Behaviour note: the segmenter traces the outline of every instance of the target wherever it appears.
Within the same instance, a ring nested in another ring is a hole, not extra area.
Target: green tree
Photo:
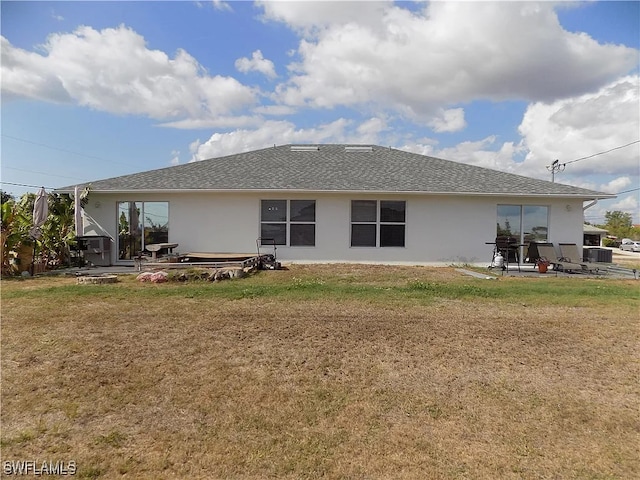
[[[36,254],[49,266],[69,265],[70,261],[70,250],[76,241],[74,225],[75,217],[75,207],[73,198],[67,194],[49,193],[48,198],[48,205],[49,211],[47,219],[41,229],[42,235],[36,242]],[[17,252],[21,246],[34,246],[34,241],[28,233],[33,223],[33,208],[36,196],[32,193],[22,195],[19,201],[9,197],[3,198],[2,207],[2,275],[14,273],[11,265],[12,259],[12,252]],[[81,206],[87,205],[89,190],[88,188],[81,193],[80,202]],[[20,259],[28,263],[32,261],[29,254],[29,259]]]
[[[617,211],[607,211],[605,214],[605,225],[602,227],[609,231],[609,235],[613,235],[619,238],[631,237],[634,230],[632,222],[632,216],[631,214],[616,210]]]
[[[11,200],[15,200],[13,196],[10,194],[2,190],[0,190],[0,203],[4,204],[5,203]]]
[[[2,275],[15,273],[12,266],[12,262],[14,255],[22,245],[32,245],[32,242],[28,235],[32,215],[28,215],[28,210],[25,210],[25,205],[28,205],[28,199],[24,198],[18,203],[12,198],[4,198],[1,207],[1,233],[0,237],[2,258],[1,271]],[[33,207],[33,200],[31,200],[31,212]]]

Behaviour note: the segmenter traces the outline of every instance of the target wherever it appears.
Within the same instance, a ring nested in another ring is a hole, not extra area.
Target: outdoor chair
[[[537,247],[540,257],[539,261],[544,260],[553,265],[553,270],[555,270],[557,275],[557,271],[570,272],[583,272],[588,271],[585,264],[570,262],[569,260],[557,255],[555,248],[552,243],[537,243]]]
[[[592,272],[595,270],[596,274],[598,271],[598,267],[593,267],[588,263],[581,260],[581,256],[577,245],[573,243],[559,243],[561,258],[566,261],[573,263],[580,264],[584,270]]]

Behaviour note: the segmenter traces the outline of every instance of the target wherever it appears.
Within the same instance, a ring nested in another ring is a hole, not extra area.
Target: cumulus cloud
[[[387,122],[382,118],[376,117],[372,117],[361,124],[356,128],[356,132],[362,137],[358,143],[375,143],[379,137],[380,133],[388,129]]]
[[[172,157],[169,163],[170,163],[171,166],[175,166],[180,164],[180,151],[176,150],[173,150],[171,153],[171,157]]]
[[[601,185],[600,189],[604,192],[617,194],[616,193],[624,191],[627,188],[633,183],[630,177],[626,176],[622,176],[614,179],[609,182],[605,184]]]
[[[194,146],[192,161],[196,161],[240,152],[269,147],[275,144],[281,145],[291,143],[347,143],[357,136],[347,129],[353,124],[350,120],[341,118],[332,122],[305,129],[296,127],[293,123],[286,121],[267,121],[257,128],[252,130],[245,129],[224,133],[215,133],[205,142]]]
[[[163,120],[184,117],[195,119],[211,118],[229,113],[256,102],[256,92],[230,77],[208,75],[202,66],[184,50],[179,50],[173,59],[161,51],[148,49],[142,36],[124,26],[99,31],[83,25],[71,33],[50,35],[42,47],[46,55],[26,51],[13,46],[3,36],[2,41],[2,89],[4,94],[56,102],[70,102],[111,113],[141,115]]]
[[[529,151],[523,164],[524,173],[532,175],[543,170],[545,166],[558,159],[560,163],[564,163],[605,151],[633,142],[639,138],[640,126],[640,76],[625,76],[606,85],[594,92],[549,103],[537,102],[529,105],[519,126],[519,130]],[[568,164],[561,176],[601,174],[615,175],[631,172],[637,177],[639,168],[640,143],[592,158]]]
[[[321,30],[337,25],[343,25],[349,23],[367,24],[373,26],[378,26],[386,8],[393,4],[392,0],[368,1],[345,1],[341,2],[308,0],[303,0],[292,2],[277,2],[266,0],[259,0],[255,2],[265,10],[262,18],[266,21],[276,21],[284,23],[293,29],[307,36],[318,35]]]
[[[247,73],[252,71],[256,71],[261,73],[272,80],[277,77],[274,64],[273,62],[263,57],[261,50],[257,50],[252,53],[252,58],[243,57],[236,60],[235,62],[235,66],[237,70],[243,73]]]
[[[373,103],[397,111],[409,119],[446,129],[454,125],[442,120],[441,110],[443,106],[459,104],[477,99],[519,99],[548,102],[593,90],[636,67],[638,62],[638,50],[622,46],[600,44],[587,35],[568,32],[560,25],[552,3],[504,2],[430,2],[422,11],[414,12],[388,2],[312,2],[262,2],[265,18],[282,22],[304,35],[297,50],[298,60],[289,66],[291,77],[275,91],[284,104],[329,108],[337,106]]]
[[[619,210],[631,214],[633,218],[637,219],[639,211],[638,194],[634,195],[630,195],[622,197],[617,201],[613,202],[607,210],[612,211]]]
[[[460,108],[456,108],[454,109],[440,109],[437,116],[431,119],[428,124],[435,132],[439,133],[460,131],[466,127],[466,123],[464,113],[464,109]]]
[[[220,0],[212,0],[212,2],[214,9],[224,11],[233,11],[231,5],[227,2]]]

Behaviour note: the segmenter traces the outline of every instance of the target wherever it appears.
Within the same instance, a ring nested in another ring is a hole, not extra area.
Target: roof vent
[[[320,149],[319,146],[307,145],[291,145],[290,151],[295,151],[300,152],[309,151],[317,151]]]
[[[373,147],[371,146],[345,146],[345,151],[348,152],[369,152],[373,151]]]

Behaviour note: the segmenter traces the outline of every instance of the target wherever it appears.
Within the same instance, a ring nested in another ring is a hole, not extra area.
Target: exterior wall
[[[117,263],[117,249],[115,243],[117,236],[116,205],[118,201],[169,201],[169,242],[178,243],[177,252],[223,252],[246,253],[256,252],[256,240],[260,235],[260,199],[299,199],[316,200],[316,247],[298,247],[278,246],[278,260],[286,262],[353,262],[431,264],[469,263],[484,266],[489,265],[493,246],[485,243],[494,241],[496,234],[496,209],[498,204],[533,205],[549,205],[549,241],[582,244],[583,218],[581,201],[544,198],[503,198],[483,196],[467,197],[421,195],[397,195],[273,193],[180,193],[123,195],[92,193],[86,209],[84,235],[109,235],[114,241],[112,248],[112,263]],[[350,247],[350,201],[357,200],[406,200],[405,247]],[[264,247],[261,251],[270,252],[269,248]]]

